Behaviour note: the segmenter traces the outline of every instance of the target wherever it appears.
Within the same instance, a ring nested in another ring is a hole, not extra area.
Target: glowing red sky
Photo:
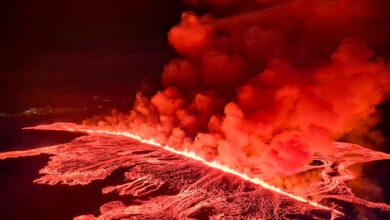
[[[80,3],[75,2],[57,3],[42,1],[31,3],[26,1],[6,2],[3,7],[7,30],[1,39],[3,80],[4,100],[1,109],[10,109],[45,103],[56,105],[78,104],[77,98],[96,93],[111,94],[118,99],[129,98],[121,105],[127,105],[126,111],[120,112],[113,110],[111,115],[98,116],[84,121],[84,126],[93,130],[101,129],[112,132],[129,132],[145,139],[152,139],[159,145],[168,145],[178,151],[189,150],[207,161],[213,161],[246,175],[255,176],[276,184],[284,183],[291,176],[308,170],[312,162],[337,155],[341,150],[333,143],[340,140],[375,148],[383,147],[386,138],[378,128],[383,118],[378,106],[387,101],[390,90],[390,66],[389,62],[390,32],[388,26],[390,3],[384,0],[341,0],[337,1],[285,0],[187,0],[187,9],[179,19],[178,14],[184,8],[175,1],[142,1],[113,3],[108,6],[101,1]],[[348,172],[344,173],[344,164],[336,160],[340,177],[351,176]],[[135,97],[134,107],[128,112],[130,97]],[[156,87],[156,75],[161,73],[161,85]],[[303,184],[294,182],[285,188],[292,189]],[[333,166],[324,159],[327,169]],[[150,84],[144,78],[153,79]],[[326,182],[328,176],[320,176]],[[166,40],[172,48],[168,50]],[[177,57],[169,60],[173,53]],[[349,195],[342,194],[348,201]],[[308,174],[310,180],[315,174]]]

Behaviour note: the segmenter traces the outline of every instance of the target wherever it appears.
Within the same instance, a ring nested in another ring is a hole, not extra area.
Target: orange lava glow
[[[199,161],[208,166],[239,177],[242,179],[250,182],[272,191],[289,197],[298,201],[307,203],[317,208],[330,211],[337,216],[343,215],[343,213],[335,209],[321,205],[321,204],[311,201],[299,196],[294,195],[284,191],[281,189],[271,185],[256,177],[251,177],[243,173],[237,171],[219,163],[219,162],[214,160],[210,162],[201,157],[195,153],[187,150],[180,151],[173,148],[167,145],[163,146],[156,142],[153,138],[149,139],[143,139],[137,135],[127,132],[117,132],[101,130],[83,129],[81,131],[89,133],[100,133],[118,135],[127,137],[138,140],[140,142],[160,147],[168,151]]]
[[[33,182],[38,183],[52,185],[60,183],[68,185],[85,185],[99,179],[104,179],[114,171],[120,168],[138,166],[134,164],[145,164],[144,168],[131,168],[126,178],[130,182],[120,185],[107,187],[101,190],[104,194],[114,192],[120,195],[131,195],[135,196],[148,195],[164,185],[171,178],[185,178],[186,173],[192,173],[194,168],[201,179],[195,184],[187,184],[196,188],[186,188],[177,195],[169,197],[156,197],[147,204],[139,206],[107,203],[101,216],[120,216],[125,213],[130,214],[127,209],[132,213],[140,213],[136,210],[153,209],[154,217],[163,214],[173,215],[166,211],[173,206],[173,213],[178,212],[185,213],[181,216],[188,216],[188,212],[195,212],[189,208],[193,202],[210,198],[221,201],[217,194],[213,194],[210,190],[216,190],[215,185],[221,175],[230,177],[244,183],[257,185],[252,198],[249,202],[252,206],[257,204],[259,210],[267,210],[273,207],[264,204],[265,197],[277,202],[280,197],[284,201],[290,200],[290,208],[281,208],[280,213],[305,213],[310,215],[309,210],[324,210],[333,219],[345,215],[345,211],[340,205],[326,199],[333,199],[384,211],[390,211],[390,205],[383,203],[378,203],[365,200],[354,195],[344,182],[354,178],[349,167],[354,164],[377,160],[390,159],[390,155],[380,152],[373,151],[353,144],[343,143],[334,143],[338,151],[333,155],[315,155],[315,160],[321,161],[323,165],[309,166],[305,170],[317,169],[321,171],[316,174],[321,180],[315,180],[308,185],[297,190],[282,189],[256,175],[235,169],[217,160],[210,161],[192,151],[176,149],[168,145],[161,145],[153,139],[144,139],[137,135],[126,131],[93,128],[70,123],[57,123],[48,125],[41,125],[25,129],[65,131],[86,133],[86,135],[65,144],[33,149],[29,150],[0,153],[0,159],[14,158],[44,154],[54,155],[48,165],[40,171],[43,176]],[[248,196],[240,192],[230,192],[233,196],[239,198]],[[215,206],[221,208],[216,213],[225,213],[224,205],[219,204]],[[238,200],[232,207],[249,205]],[[211,188],[206,195],[202,189],[208,186],[203,183],[209,184]],[[263,196],[266,191],[275,194],[276,198],[270,198],[270,194]],[[183,197],[188,197],[186,206],[181,203]],[[167,176],[158,176],[163,172],[168,172]],[[218,188],[219,192],[224,192],[226,188]],[[78,219],[89,219],[87,215]],[[265,217],[262,213],[256,217]],[[150,176],[150,172],[156,172]],[[260,199],[256,203],[256,197]]]

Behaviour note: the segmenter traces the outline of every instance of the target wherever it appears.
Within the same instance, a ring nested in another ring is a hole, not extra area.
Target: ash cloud
[[[334,150],[333,142],[345,138],[355,140],[365,131],[371,131],[380,120],[376,106],[382,102],[390,89],[390,66],[382,56],[388,46],[389,34],[384,7],[390,5],[383,1],[361,0],[335,0],[317,1],[303,0],[287,1],[277,0],[273,1],[197,0],[190,3],[209,8],[211,13],[200,15],[190,12],[183,12],[181,23],[173,27],[168,34],[168,40],[179,56],[166,65],[162,74],[163,89],[150,98],[138,92],[133,110],[128,114],[113,112],[112,116],[98,117],[85,121],[86,124],[96,124],[100,127],[131,131],[145,138],[153,138],[159,142],[180,149],[189,149],[210,160],[217,160],[231,167],[247,172],[284,176],[303,170],[316,152],[332,154]],[[367,132],[368,136],[378,137]]]

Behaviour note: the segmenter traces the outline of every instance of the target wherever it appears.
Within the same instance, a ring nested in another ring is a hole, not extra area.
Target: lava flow
[[[204,215],[223,219],[236,216],[240,216],[265,219],[287,219],[302,216],[324,219],[329,219],[343,215],[341,208],[334,203],[327,200],[331,198],[386,211],[390,211],[390,206],[386,204],[369,202],[355,196],[346,186],[344,181],[352,178],[346,168],[355,163],[386,159],[390,159],[390,155],[366,149],[356,145],[344,143],[335,143],[338,150],[334,156],[328,158],[318,155],[316,159],[322,161],[323,165],[316,167],[322,169],[322,181],[313,183],[308,187],[303,189],[305,194],[297,195],[273,186],[256,177],[252,177],[229,168],[214,161],[208,161],[192,152],[176,150],[168,146],[162,146],[151,140],[144,140],[133,134],[126,132],[90,129],[83,126],[69,123],[58,123],[49,125],[41,125],[27,129],[42,130],[53,130],[88,133],[88,135],[80,137],[69,143],[55,146],[16,152],[6,152],[0,154],[0,159],[37,155],[42,153],[53,155],[48,165],[40,171],[43,176],[34,182],[53,185],[60,183],[69,185],[88,184],[92,181],[106,178],[114,171],[121,168],[129,168],[125,175],[125,183],[104,188],[103,193],[117,193],[123,196],[128,196],[133,201],[128,204],[118,201],[113,201],[102,206],[100,219],[112,219],[138,216],[137,219],[160,218],[160,219],[193,217],[199,215]],[[91,215],[83,215],[75,219],[96,219]],[[329,175],[330,169],[339,175]]]
[[[189,218],[199,216],[214,218],[294,219],[302,215],[314,218],[334,218],[346,213],[338,203],[350,203],[354,208],[363,206],[386,212],[390,210],[390,205],[365,200],[356,196],[346,183],[360,173],[351,171],[354,164],[390,158],[388,154],[375,151],[360,146],[383,147],[385,138],[379,129],[381,113],[378,107],[387,100],[390,90],[390,66],[388,53],[390,34],[388,26],[389,2],[382,0],[325,0],[321,1],[303,0],[192,0],[186,2],[204,13],[184,12],[180,22],[169,31],[168,40],[179,56],[165,65],[161,78],[162,84],[159,91],[144,87],[136,94],[134,106],[129,112],[112,111],[112,115],[98,116],[85,120],[81,125],[61,123],[37,126],[30,129],[56,130],[89,133],[67,144],[27,151],[2,153],[0,159],[44,153],[53,155],[47,167],[40,171],[44,176],[35,181],[41,183],[87,184],[96,179],[103,179],[119,168],[127,168],[124,184],[104,188],[103,193],[114,192],[131,197],[127,204],[117,201],[101,206],[101,219],[133,218]],[[80,219],[97,218],[91,215],[83,215]],[[368,186],[380,187],[372,183]]]

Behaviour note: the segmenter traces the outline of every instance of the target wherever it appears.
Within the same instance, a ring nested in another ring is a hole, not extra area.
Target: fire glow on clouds
[[[344,182],[354,177],[347,167],[356,163],[389,158],[389,155],[369,150],[357,145],[334,142],[341,140],[366,145],[370,144],[381,145],[381,133],[373,128],[381,121],[376,106],[383,102],[390,89],[390,64],[381,56],[390,36],[384,27],[386,16],[383,6],[386,1],[360,0],[326,0],[322,1],[302,0],[190,0],[194,7],[206,7],[211,12],[200,16],[190,12],[183,13],[181,23],[173,27],[168,35],[169,42],[180,56],[166,65],[162,74],[163,89],[152,96],[148,96],[141,91],[137,93],[134,107],[129,114],[113,111],[111,116],[98,116],[84,121],[84,125],[60,124],[38,126],[33,129],[63,130],[88,132],[90,136],[67,144],[23,152],[8,152],[0,154],[0,159],[44,153],[53,154],[52,162],[40,172],[47,175],[37,180],[49,184],[61,182],[72,185],[82,180],[81,184],[86,184],[93,180],[104,178],[110,174],[109,168],[123,166],[112,164],[112,158],[107,158],[101,151],[107,151],[107,147],[102,148],[99,141],[105,137],[93,136],[100,133],[131,137],[199,161],[206,165],[240,177],[265,188],[321,209],[330,210],[335,215],[341,214],[338,210],[320,204],[324,199],[332,198],[389,211],[389,205],[366,201],[355,197]],[[319,179],[297,189],[281,189],[268,184],[307,171],[314,171],[309,175]],[[67,166],[66,162],[73,153],[84,152],[83,145],[88,145],[87,155],[80,154],[80,164],[96,163],[100,166],[108,166],[96,172],[88,166],[83,174],[76,166]],[[108,204],[102,211],[103,215],[114,212],[119,216],[141,210],[130,206]],[[134,155],[128,156],[119,145],[118,157],[128,162]],[[113,141],[119,137],[109,136]],[[312,161],[321,163],[313,166]],[[103,162],[98,157],[106,158]]]
[[[380,10],[382,2],[367,0],[314,1],[306,0],[284,1],[269,1],[202,0],[190,2],[196,5],[206,5],[218,18],[209,14],[198,16],[191,12],[183,13],[182,22],[171,29],[167,38],[180,56],[166,65],[162,75],[164,89],[149,98],[139,91],[133,110],[128,114],[113,112],[112,116],[102,117],[86,120],[84,124],[99,128],[128,131],[146,139],[152,138],[159,144],[168,145],[180,150],[188,149],[209,160],[216,160],[230,167],[249,173],[255,173],[264,176],[286,176],[303,170],[317,152],[330,155],[335,153],[333,142],[340,139],[362,144],[362,140],[370,140],[370,144],[381,140],[380,132],[373,129],[380,120],[376,107],[390,90],[390,65],[374,53],[384,46],[389,36],[383,27],[385,16]]]

